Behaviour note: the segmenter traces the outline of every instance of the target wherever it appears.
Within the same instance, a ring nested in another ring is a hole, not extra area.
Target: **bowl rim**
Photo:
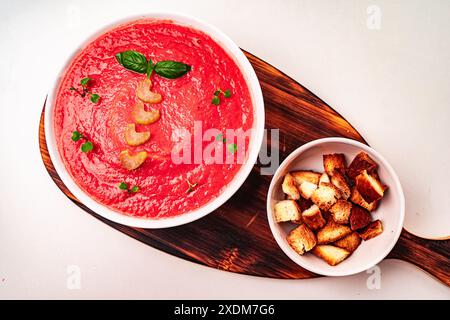
[[[235,194],[247,178],[256,162],[263,141],[265,120],[264,103],[262,92],[257,76],[252,66],[240,48],[224,33],[214,26],[200,19],[189,15],[168,11],[153,11],[143,14],[127,16],[108,23],[90,35],[72,51],[58,68],[53,83],[47,96],[44,117],[46,142],[50,157],[57,172],[62,181],[73,195],[88,208],[103,217],[114,222],[132,227],[155,229],[173,227],[189,223],[207,215],[219,207]],[[171,20],[176,23],[188,26],[205,33],[226,50],[240,68],[249,88],[251,99],[252,97],[254,119],[253,130],[248,152],[247,160],[228,184],[224,186],[220,194],[215,198],[200,207],[173,217],[152,219],[129,216],[114,210],[93,199],[78,186],[66,168],[62,160],[56,144],[54,133],[53,113],[58,87],[66,69],[84,47],[99,36],[120,25],[146,19],[152,19]]]
[[[294,150],[281,164],[273,176],[270,184],[267,196],[267,216],[271,232],[278,245],[289,258],[295,263],[305,269],[320,275],[331,276],[347,276],[359,273],[367,270],[373,267],[382,261],[391,251],[397,242],[399,238],[403,228],[405,213],[405,199],[403,190],[399,179],[393,168],[382,155],[372,148],[367,145],[355,140],[341,137],[330,137],[328,138],[323,138],[311,141]],[[276,182],[280,176],[294,160],[306,151],[316,146],[331,142],[336,142],[351,145],[357,147],[370,154],[374,154],[380,161],[379,165],[384,167],[392,178],[395,186],[399,192],[398,198],[400,211],[400,218],[391,243],[387,246],[383,250],[367,263],[361,263],[360,267],[355,267],[348,270],[337,270],[327,269],[331,271],[313,268],[301,262],[301,260],[297,260],[300,256],[296,253],[294,254],[288,247],[287,241],[281,237],[275,232],[276,224],[274,217],[273,209],[271,204],[272,196],[274,192]]]

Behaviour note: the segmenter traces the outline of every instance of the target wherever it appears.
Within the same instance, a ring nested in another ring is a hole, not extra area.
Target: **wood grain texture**
[[[394,258],[409,262],[421,268],[434,276],[449,287],[450,285],[450,240],[431,240],[418,237],[403,229],[402,233],[395,247],[388,256],[388,258]]]
[[[298,266],[287,257],[277,245],[271,233],[266,216],[266,198],[271,176],[259,175],[261,165],[256,164],[247,180],[235,195],[216,211],[201,219],[183,226],[166,229],[141,229],[124,226],[105,219],[89,209],[77,200],[63,184],[54,168],[48,153],[45,138],[43,113],[42,112],[39,134],[40,149],[43,161],[52,179],[63,192],[77,205],[90,214],[112,227],[128,235],[153,247],[186,260],[223,270],[257,276],[285,279],[301,279],[318,276]],[[280,130],[279,152],[281,162],[291,152],[305,143],[320,138],[336,136],[350,138],[366,143],[359,133],[342,117],[320,99],[298,83],[267,63],[249,53],[244,52],[253,66],[261,83],[265,104],[267,129],[275,128]],[[431,241],[417,238],[404,230],[397,245],[389,256],[414,263],[449,285],[449,241]],[[271,145],[270,136],[267,143]]]

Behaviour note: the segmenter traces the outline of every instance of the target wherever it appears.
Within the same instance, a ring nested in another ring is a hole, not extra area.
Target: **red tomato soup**
[[[58,150],[66,168],[80,188],[98,202],[126,215],[148,218],[161,218],[179,215],[197,208],[216,198],[237,173],[242,165],[236,159],[239,152],[246,153],[249,143],[248,138],[242,147],[227,140],[226,129],[250,130],[253,126],[253,106],[248,86],[240,69],[231,56],[212,38],[200,31],[165,20],[140,20],[119,26],[105,33],[87,45],[73,60],[66,70],[58,88],[54,112],[54,127]],[[139,83],[147,76],[127,69],[116,60],[116,54],[129,50],[139,52],[155,63],[169,60],[181,62],[190,66],[190,71],[174,80],[152,73],[151,78],[151,91],[161,94],[161,103],[145,103],[145,110],[160,110],[160,118],[152,124],[137,124],[133,111],[139,100],[136,91]],[[216,135],[196,145],[194,136],[187,140],[193,143],[189,156],[192,162],[177,164],[171,156],[172,150],[179,148],[180,132],[193,134],[196,121],[200,121],[202,134],[209,129],[217,129]],[[208,145],[218,152],[222,150],[224,157],[232,156],[235,160],[228,163],[211,163],[205,159],[194,161],[194,151],[199,146],[203,151]],[[140,166],[132,170],[125,168],[120,156],[125,149],[132,155],[145,150],[148,156]],[[150,132],[150,137],[144,144],[130,145],[125,138],[125,128],[134,123],[136,132]],[[82,146],[88,141],[92,143],[93,149],[87,152],[82,152]],[[84,92],[80,80],[87,77],[91,79],[88,83]],[[100,96],[98,103],[91,102],[94,93]],[[216,93],[220,101],[218,105],[211,103]],[[71,139],[74,131],[80,132],[81,137]],[[225,90],[230,90],[230,97],[224,97]]]

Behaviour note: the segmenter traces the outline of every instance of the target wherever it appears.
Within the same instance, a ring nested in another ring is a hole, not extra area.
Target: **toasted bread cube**
[[[355,157],[349,166],[347,170],[347,174],[349,178],[353,180],[354,179],[364,170],[365,170],[370,173],[374,172],[377,168],[378,166],[376,162],[371,159],[369,155],[361,150]]]
[[[331,182],[329,177],[324,171],[320,177],[319,181],[319,185],[323,183],[329,183]]]
[[[369,203],[363,199],[359,192],[357,191],[356,187],[353,187],[352,190],[350,198],[351,201],[356,204],[362,207],[370,212],[374,211],[378,206],[379,202],[380,201],[375,201],[371,203]]]
[[[274,209],[275,215],[275,219],[277,223],[283,222],[292,221],[296,222],[301,221],[301,212],[299,207],[297,203],[293,200],[282,200],[275,204]]]
[[[295,251],[301,255],[311,250],[317,244],[316,237],[312,231],[304,224],[302,224],[291,231],[288,236],[287,240],[289,244]]]
[[[357,232],[352,232],[352,233],[345,237],[335,242],[334,245],[335,245],[348,251],[351,253],[355,251],[358,247],[362,241],[360,236],[359,236]]]
[[[352,208],[352,204],[349,202],[345,200],[340,199],[330,208],[330,212],[334,221],[337,223],[342,224],[348,224],[351,213]]]
[[[317,240],[319,244],[326,244],[334,242],[346,236],[352,232],[352,231],[349,227],[344,225],[338,224],[332,219],[330,219],[327,223],[324,228],[323,228],[317,232]]]
[[[317,205],[318,205],[321,210],[328,211],[331,207],[340,197],[340,193],[338,189],[334,185],[330,183],[322,183],[314,192],[311,197],[312,202]]]
[[[312,205],[311,207],[307,209],[302,212],[302,219],[303,221],[310,229],[315,230],[321,229],[326,223],[326,221],[323,217],[321,212],[318,206],[316,205]]]
[[[295,172],[291,172],[291,174],[294,178],[298,186],[299,186],[304,182],[306,181],[317,185],[319,181],[320,177],[320,175],[322,174],[311,171],[293,171]]]
[[[346,168],[346,164],[345,155],[336,153],[334,154],[324,154],[323,157],[323,163],[324,169],[328,176],[332,177],[333,176],[335,171],[338,171],[345,172]]]
[[[333,176],[331,178],[331,183],[339,189],[342,197],[346,200],[350,197],[351,193],[351,191],[346,179],[343,173],[339,171],[335,171]]]
[[[282,185],[282,191],[289,196],[289,199],[296,200],[300,199],[300,194],[296,184],[295,180],[290,173],[287,173],[284,178]]]
[[[363,199],[369,203],[379,200],[383,197],[386,186],[383,186],[378,179],[371,175],[364,169],[361,174],[356,177],[355,180],[356,188],[363,198]]]
[[[380,177],[379,176],[377,171],[372,171],[374,172],[368,172],[371,176],[375,178],[376,180],[381,181]]]
[[[301,196],[306,199],[310,199],[312,195],[317,188],[317,185],[307,181],[305,181],[299,186]]]
[[[377,236],[383,232],[383,228],[382,224],[380,220],[376,220],[371,223],[366,227],[359,232],[360,237],[365,240],[368,240]]]
[[[317,245],[312,251],[313,254],[321,258],[330,265],[334,266],[338,264],[347,258],[350,254],[350,252],[344,249],[330,245]]]
[[[372,218],[370,212],[369,212],[363,208],[356,205],[355,204],[352,208],[350,218],[350,226],[352,230],[357,230],[366,227],[372,220]]]

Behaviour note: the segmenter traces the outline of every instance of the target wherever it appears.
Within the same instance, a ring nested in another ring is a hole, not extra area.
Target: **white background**
[[[350,277],[292,281],[267,279],[232,274],[196,265],[155,250],[108,227],[72,204],[56,187],[43,167],[38,148],[38,124],[42,105],[58,67],[78,44],[100,27],[124,16],[163,10],[172,10],[197,16],[219,27],[242,47],[281,69],[326,101],[351,122],[375,149],[384,154],[399,174],[407,197],[406,229],[429,238],[450,235],[449,197],[450,161],[450,1],[332,1],[132,1],[14,1],[0,0],[0,122],[1,146],[0,169],[0,298],[297,298],[450,298],[450,290],[420,270],[404,262],[389,260],[381,263],[382,278],[380,290],[369,290],[365,284],[369,274],[363,273]],[[67,269],[72,264],[81,269],[81,290],[69,290],[66,285]],[[376,4],[382,12],[380,31],[367,28],[367,6]]]

